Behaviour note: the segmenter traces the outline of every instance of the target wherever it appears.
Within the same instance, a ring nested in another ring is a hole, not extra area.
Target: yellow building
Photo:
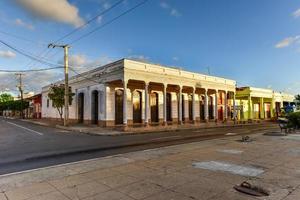
[[[236,89],[236,95],[237,115],[237,119],[242,121],[246,120],[269,119],[275,118],[279,116],[281,108],[286,105],[288,105],[294,101],[294,96],[286,93],[276,92],[270,89],[257,88],[251,87],[241,87]]]

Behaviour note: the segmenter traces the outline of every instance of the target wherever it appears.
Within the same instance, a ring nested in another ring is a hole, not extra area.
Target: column
[[[164,84],[163,93],[163,124],[166,125],[167,123],[167,84]]]
[[[252,117],[252,102],[251,97],[249,94],[248,101],[248,121],[250,119],[251,121]]]
[[[195,92],[196,88],[193,88],[192,101],[192,114],[193,122],[196,122],[195,105]]]
[[[276,107],[275,102],[275,101],[274,97],[272,97],[270,110],[271,118],[274,118],[276,112],[275,107]]]
[[[265,118],[265,111],[264,106],[264,102],[263,98],[260,98],[260,118],[263,119]]]
[[[236,99],[235,93],[233,93],[233,119],[235,122],[237,118],[236,107],[236,101],[235,103]]]
[[[145,118],[144,116],[145,120],[144,118],[145,122],[145,125],[148,125],[149,121],[149,116],[148,118],[149,114],[149,91],[148,86],[149,88],[149,83],[147,82],[145,82]]]
[[[204,117],[206,122],[210,121],[209,120],[208,105],[208,96],[207,91],[208,93],[207,89],[205,89],[205,93],[204,106]]]
[[[124,80],[123,83],[123,89],[124,87],[123,94],[123,124],[126,125],[127,125],[127,85],[128,81],[126,80]]]
[[[182,86],[179,86],[179,91],[178,96],[179,94],[178,99],[178,116],[179,114],[178,119],[179,124],[182,124]]]
[[[218,90],[216,90],[215,97],[215,121],[218,121]]]
[[[225,104],[224,111],[225,113],[224,118],[226,122],[228,118],[228,101],[227,97],[228,93],[229,92],[225,91],[224,104]]]

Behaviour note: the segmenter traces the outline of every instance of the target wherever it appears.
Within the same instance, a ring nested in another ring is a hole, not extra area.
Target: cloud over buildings
[[[23,27],[30,30],[34,30],[34,26],[31,24],[27,23],[22,20],[18,18],[16,20],[15,18],[14,24],[18,26]]]
[[[275,45],[276,48],[282,48],[290,46],[294,44],[299,41],[300,37],[300,35],[298,35],[294,37],[288,37],[282,40]]]
[[[182,16],[182,15],[176,8],[172,6],[168,3],[164,1],[161,1],[159,5],[162,9],[167,10],[171,16],[178,17]]]
[[[33,16],[44,19],[72,25],[76,27],[81,26],[84,22],[84,21],[79,15],[79,11],[77,7],[71,4],[66,0],[50,0],[52,1],[46,0],[15,0],[18,4],[32,14]]]
[[[0,57],[5,58],[12,58],[16,57],[16,54],[13,52],[9,50],[3,51],[4,50],[0,50]]]

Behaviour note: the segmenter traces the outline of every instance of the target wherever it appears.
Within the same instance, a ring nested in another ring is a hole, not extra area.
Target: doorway
[[[159,118],[158,105],[158,93],[154,92],[150,94],[150,99],[151,115],[151,122],[159,122]]]
[[[140,91],[135,91],[134,90],[132,99],[133,103],[133,123],[142,123],[142,95]]]
[[[121,89],[117,90],[116,89],[115,96],[115,123],[116,125],[123,124],[123,90],[119,90]]]

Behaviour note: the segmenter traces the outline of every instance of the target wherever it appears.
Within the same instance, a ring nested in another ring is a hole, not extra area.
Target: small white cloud
[[[50,0],[52,1],[46,0],[15,0],[18,4],[24,8],[36,17],[39,17],[44,19],[51,20],[64,23],[73,25],[73,26],[77,27],[83,24],[84,20],[79,16],[79,11],[77,7],[71,4],[66,0]]]
[[[300,37],[299,35],[294,37],[289,37],[284,39],[276,44],[275,47],[276,48],[282,48],[287,47],[297,42],[298,40],[299,42]]]
[[[101,24],[103,20],[103,17],[102,16],[98,16],[96,21],[97,21],[98,24]]]
[[[151,59],[147,56],[143,55],[132,55],[127,58],[132,59],[133,59],[141,61],[148,61]]]
[[[106,9],[110,8],[111,7],[110,3],[106,2],[103,4],[103,8]]]
[[[0,51],[0,57],[5,58],[12,58],[16,57],[16,54],[13,52],[8,50],[6,51]]]
[[[26,23],[22,20],[18,18],[18,20],[17,18],[14,22],[15,25],[22,27],[24,27],[30,30],[34,30],[34,26],[32,24]]]
[[[296,10],[296,11],[291,14],[296,18],[300,17],[300,9]]]
[[[179,59],[179,58],[175,56],[172,58],[174,61],[178,61]]]
[[[167,10],[171,16],[178,17],[182,16],[182,14],[175,8],[171,6],[171,5],[164,1],[161,1],[159,5],[162,9]]]

